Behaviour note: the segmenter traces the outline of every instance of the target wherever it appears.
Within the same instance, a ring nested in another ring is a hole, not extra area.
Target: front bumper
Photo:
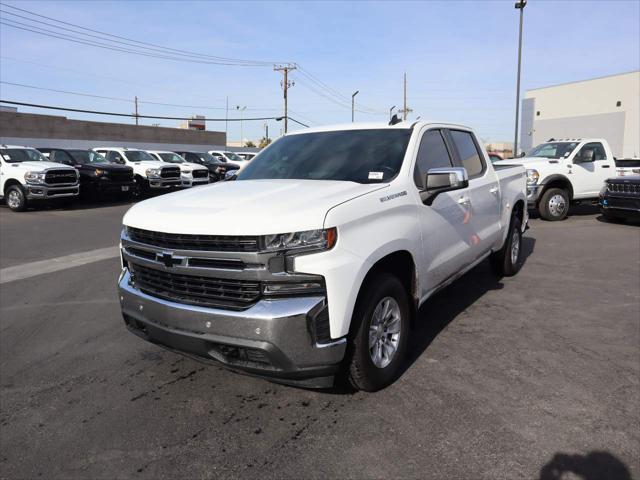
[[[26,196],[28,200],[44,200],[61,198],[78,196],[80,188],[78,184],[66,185],[60,185],[52,186],[44,184],[26,184]]]
[[[544,187],[543,183],[534,185],[527,184],[527,202],[529,207],[535,206],[540,195]]]
[[[93,182],[87,186],[90,188],[94,188],[96,192],[107,194],[130,193],[134,191],[136,185],[134,181],[126,182],[115,182],[107,180]]]
[[[208,177],[202,178],[194,178],[182,177],[182,187],[188,188],[191,187],[208,184],[209,183],[209,179]]]
[[[182,187],[182,182],[181,178],[148,178],[149,188],[156,189],[164,189],[178,187]]]
[[[346,339],[342,338],[331,343],[319,345],[314,343],[312,332],[315,319],[327,309],[326,300],[323,296],[300,297],[259,301],[248,309],[241,311],[200,307],[180,304],[148,295],[131,285],[129,270],[124,268],[118,287],[123,316],[129,330],[148,341],[162,345],[170,349],[217,361],[232,369],[270,378],[276,381],[310,387],[330,387],[333,383],[333,378],[344,356],[346,348]]]
[[[636,218],[636,217],[640,217],[640,196],[636,195],[613,195],[608,193],[604,195],[600,195],[599,203],[603,211],[616,211],[623,215]]]

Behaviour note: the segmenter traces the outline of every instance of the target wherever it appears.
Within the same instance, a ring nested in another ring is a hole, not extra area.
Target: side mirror
[[[231,170],[226,172],[223,180],[226,181],[231,181],[236,180],[237,176],[237,171],[235,170]]]
[[[421,199],[425,205],[431,205],[435,199],[440,193],[466,188],[468,187],[468,175],[465,168],[455,167],[449,168],[433,168],[428,170],[424,177],[423,185],[425,189],[420,192]]]
[[[577,163],[583,163],[592,162],[594,159],[594,151],[589,149],[590,150],[585,150],[581,152],[580,156],[575,158],[574,162]]]

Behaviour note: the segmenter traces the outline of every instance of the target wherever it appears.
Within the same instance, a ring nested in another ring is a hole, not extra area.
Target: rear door
[[[439,194],[430,206],[425,205],[418,199],[418,218],[422,240],[421,257],[419,263],[421,297],[423,297],[444,281],[459,271],[472,261],[470,250],[467,246],[472,230],[466,220],[465,210],[459,202],[468,194],[467,188]],[[418,149],[414,171],[414,182],[418,192],[424,189],[424,176],[430,168],[453,167],[452,154],[441,129],[431,129],[423,132]]]
[[[467,243],[471,253],[472,261],[474,261],[489,251],[498,240],[501,233],[500,216],[500,193],[498,179],[492,166],[488,165],[474,134],[464,130],[448,129],[446,133],[455,153],[455,160],[458,164],[466,169],[469,177],[469,186],[465,200],[459,203],[464,212],[465,218],[465,223],[469,226],[470,232]]]

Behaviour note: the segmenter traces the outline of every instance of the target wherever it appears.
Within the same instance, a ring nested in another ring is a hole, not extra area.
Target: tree
[[[259,142],[258,148],[264,148],[269,145],[272,141],[271,139],[266,137],[262,137]]]
[[[249,140],[250,141],[245,142],[245,147],[255,148],[256,147],[255,143]]]

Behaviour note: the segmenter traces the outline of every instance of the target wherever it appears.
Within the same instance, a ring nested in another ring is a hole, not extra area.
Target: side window
[[[414,180],[416,185],[420,188],[424,188],[423,182],[424,176],[430,168],[441,168],[452,167],[451,159],[441,132],[440,130],[428,130],[422,137],[418,151],[415,170],[414,168]]]
[[[106,155],[106,159],[111,162],[115,162],[122,161],[122,158],[120,154],[116,151],[108,151]]]
[[[462,165],[467,171],[469,178],[475,177],[481,175],[484,171],[485,167],[484,162],[471,133],[457,130],[450,130],[450,134],[461,161]]]
[[[582,161],[589,161],[585,159],[588,154],[584,155],[588,151],[592,151],[593,153],[591,161],[606,160],[606,154],[603,145],[599,142],[594,142],[586,144],[582,147],[578,156],[584,160]]]
[[[52,150],[50,156],[51,160],[53,161],[69,165],[73,165],[74,163],[70,156],[65,152],[57,150]]]

